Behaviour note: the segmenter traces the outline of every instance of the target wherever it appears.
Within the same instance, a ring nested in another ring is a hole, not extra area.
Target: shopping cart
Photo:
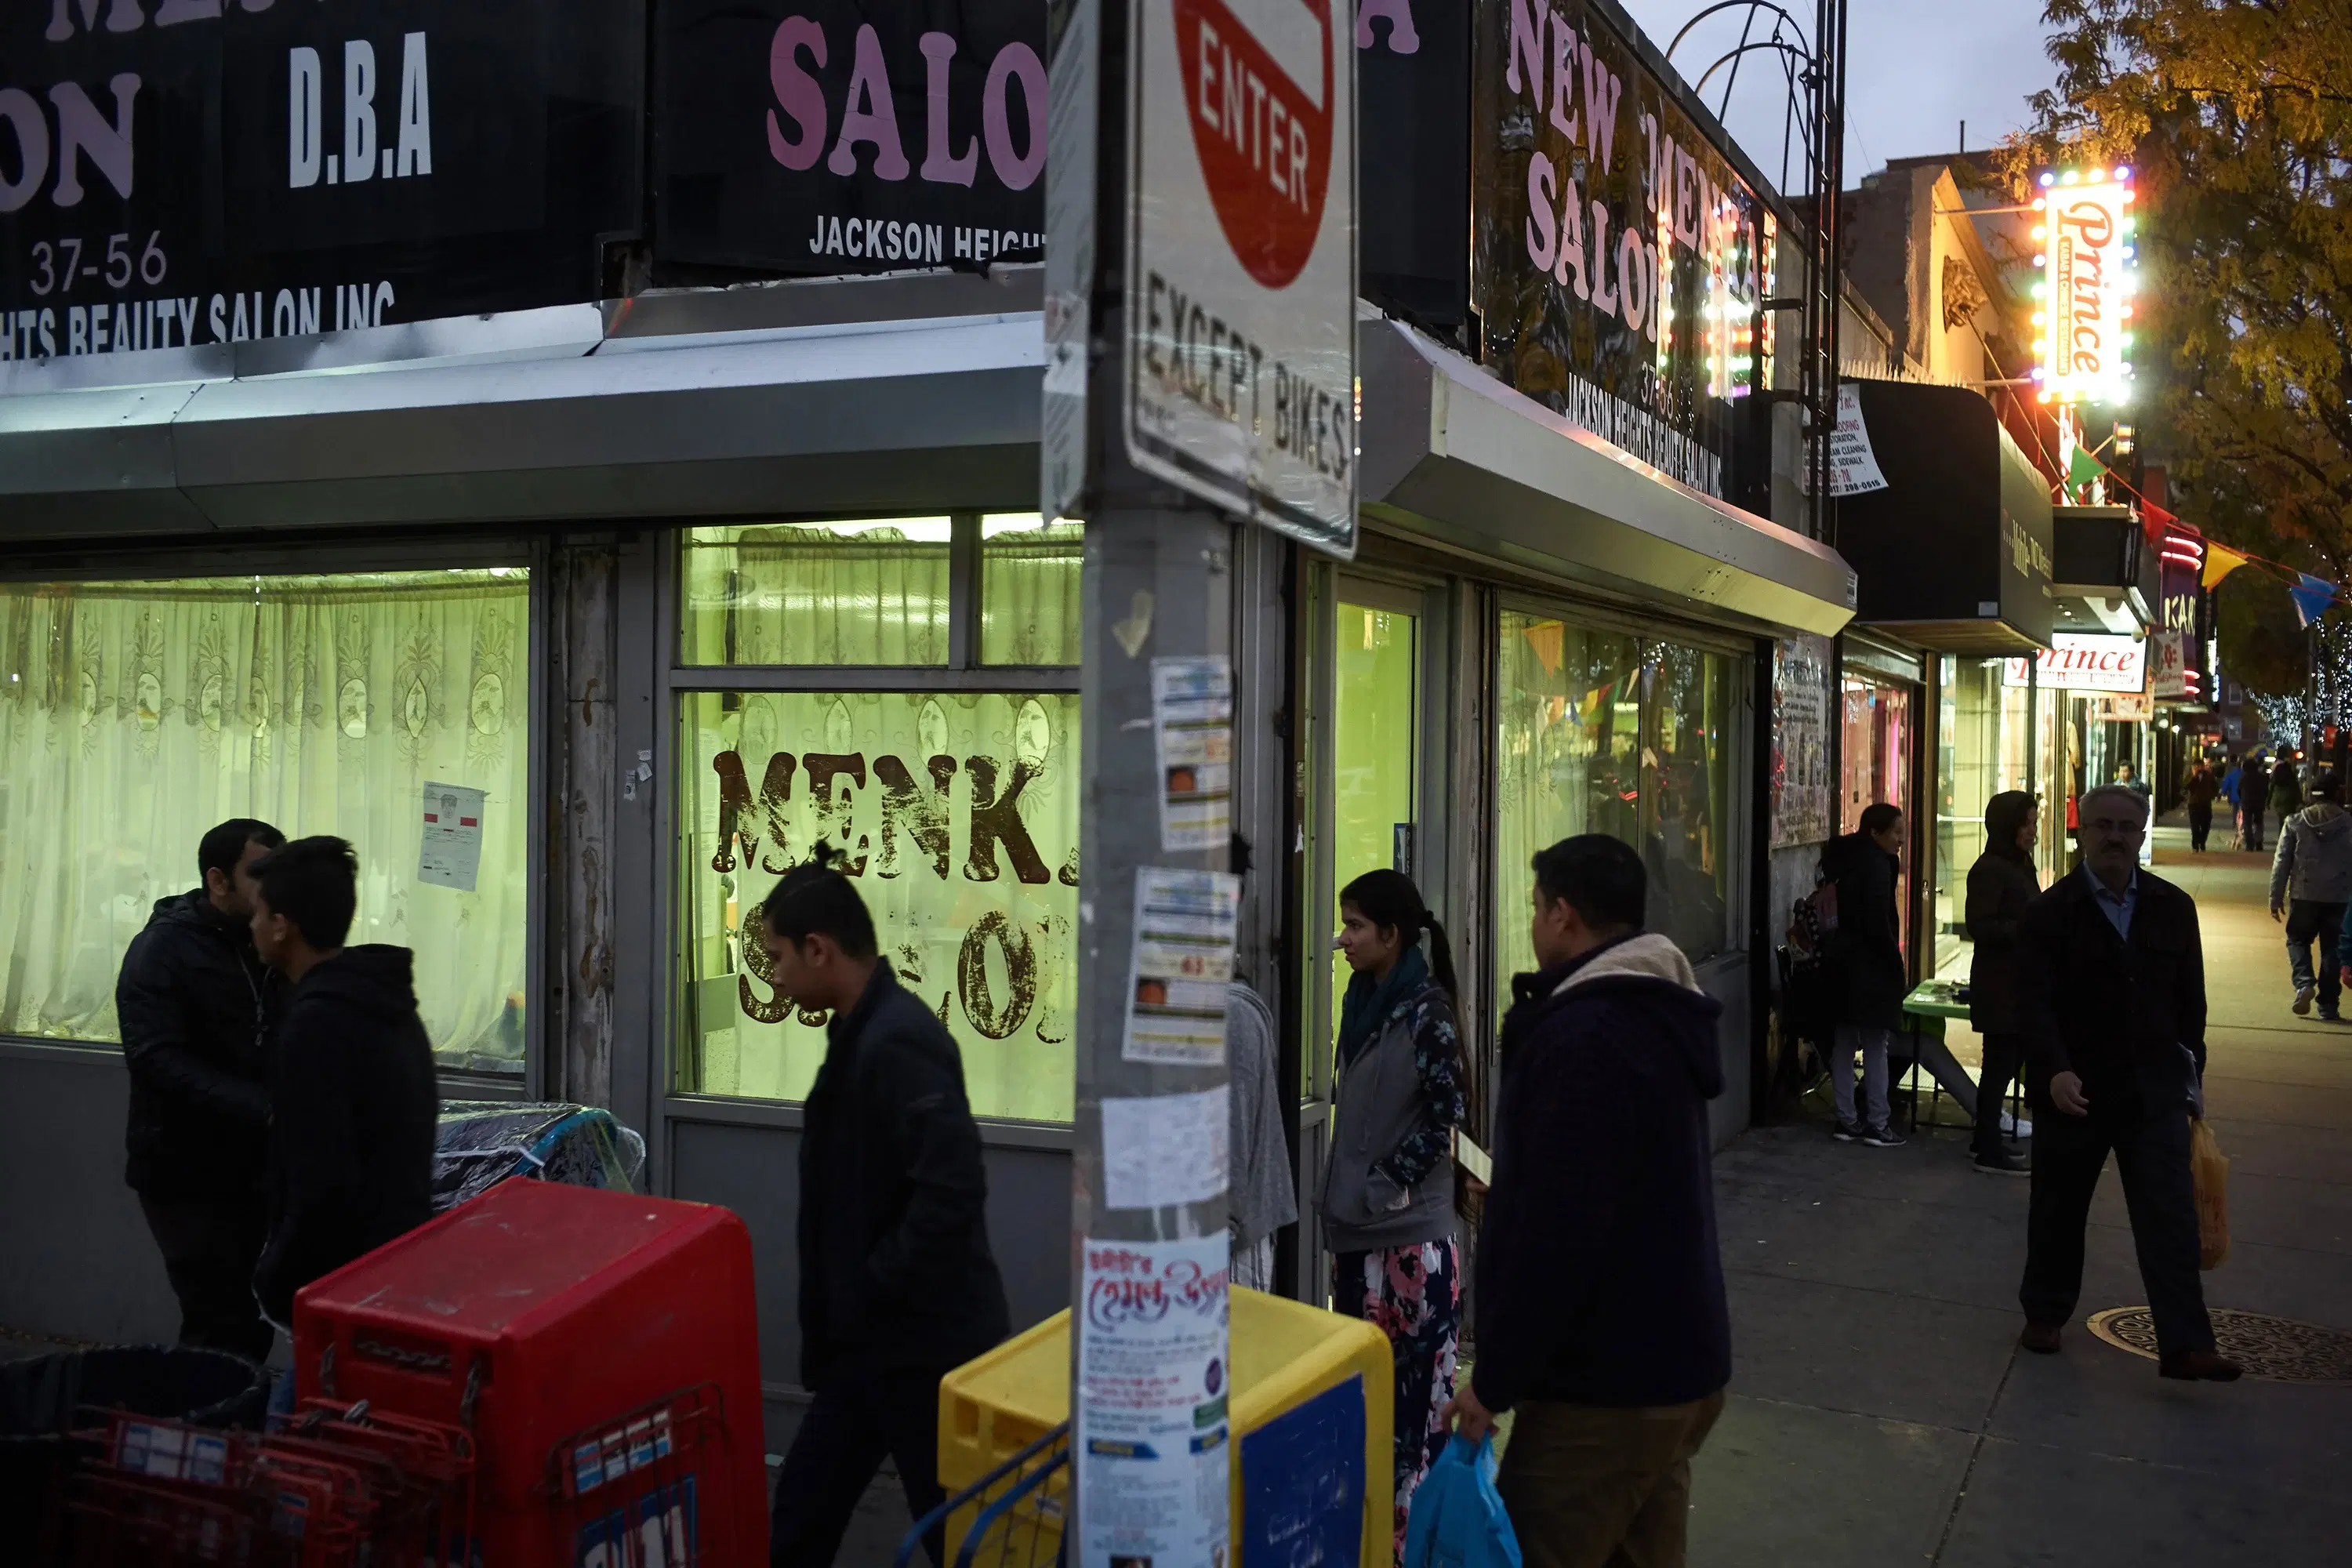
[[[1057,1425],[917,1521],[898,1550],[893,1568],[910,1568],[922,1555],[924,1536],[934,1529],[950,1531],[950,1540],[960,1540],[952,1568],[1041,1568],[1064,1563],[1068,1505],[1069,1424]],[[961,1524],[960,1538],[950,1528]]]
[[[262,1434],[215,1430],[117,1412],[97,1414],[104,1426],[89,1433],[99,1455],[75,1479],[68,1500],[74,1568],[440,1568],[474,1563],[474,1449],[467,1433],[456,1427],[369,1410],[367,1405],[310,1400]]]

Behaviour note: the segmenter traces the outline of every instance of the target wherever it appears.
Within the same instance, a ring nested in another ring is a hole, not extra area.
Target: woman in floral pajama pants
[[[1340,946],[1354,972],[1344,996],[1338,1033],[1335,1132],[1320,1201],[1327,1242],[1334,1254],[1333,1308],[1378,1325],[1391,1343],[1394,1372],[1394,1545],[1401,1562],[1411,1495],[1445,1440],[1438,1417],[1454,1394],[1461,1299],[1460,1254],[1454,1210],[1453,1132],[1465,1114],[1461,1055],[1454,1017],[1454,976],[1444,934],[1408,878],[1396,870],[1375,870],[1342,889]]]

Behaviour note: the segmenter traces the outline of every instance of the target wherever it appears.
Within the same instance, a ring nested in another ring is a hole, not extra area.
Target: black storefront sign
[[[1360,285],[1365,299],[1465,349],[1469,279],[1469,125],[1471,8],[1456,0],[1359,0],[1356,11]]]
[[[591,300],[598,296],[604,240],[631,237],[639,226],[645,0],[18,0],[0,13],[0,357],[18,358],[205,344]]]
[[[1633,44],[1612,15],[1585,0],[1495,0],[1475,7],[1471,81],[1471,305],[1478,319],[1481,357],[1515,386],[1684,483],[1721,499],[1745,500],[1733,471],[1748,399],[1758,385],[1774,226],[1769,210]]]
[[[2055,532],[2048,484],[2004,429],[1991,403],[1973,389],[1874,380],[1856,381],[1864,420],[1886,488],[1839,499],[1832,543],[1860,577],[1859,623],[1902,626],[1908,640],[1946,652],[1985,655],[2015,653],[2050,643],[2054,621]]]
[[[656,256],[665,260],[805,275],[854,274],[1038,258],[1044,243],[1046,0],[664,0],[657,6],[656,161]]]

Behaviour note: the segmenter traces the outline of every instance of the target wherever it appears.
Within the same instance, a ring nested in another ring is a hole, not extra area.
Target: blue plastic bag
[[[1521,1552],[1495,1480],[1496,1467],[1490,1436],[1475,1446],[1456,1434],[1414,1489],[1410,1503],[1403,1568],[1521,1568]]]

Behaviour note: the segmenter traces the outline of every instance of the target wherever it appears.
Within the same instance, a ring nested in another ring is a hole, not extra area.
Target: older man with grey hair
[[[2080,1296],[2087,1213],[2108,1154],[2116,1156],[2158,1342],[2161,1376],[2226,1381],[2241,1375],[2239,1364],[2218,1354],[2202,1294],[2189,1155],[2191,1114],[2200,1114],[2207,1007],[2200,928],[2195,904],[2186,892],[2137,866],[2138,851],[2147,827],[2148,802],[2129,786],[2110,784],[2089,791],[2077,802],[2082,867],[2034,899],[2019,922],[2022,1012],[2029,1063],[2028,1089],[2036,1112],[2027,1259],[2019,1296],[2028,1322],[2020,1342],[2031,1352],[2055,1353]]]

